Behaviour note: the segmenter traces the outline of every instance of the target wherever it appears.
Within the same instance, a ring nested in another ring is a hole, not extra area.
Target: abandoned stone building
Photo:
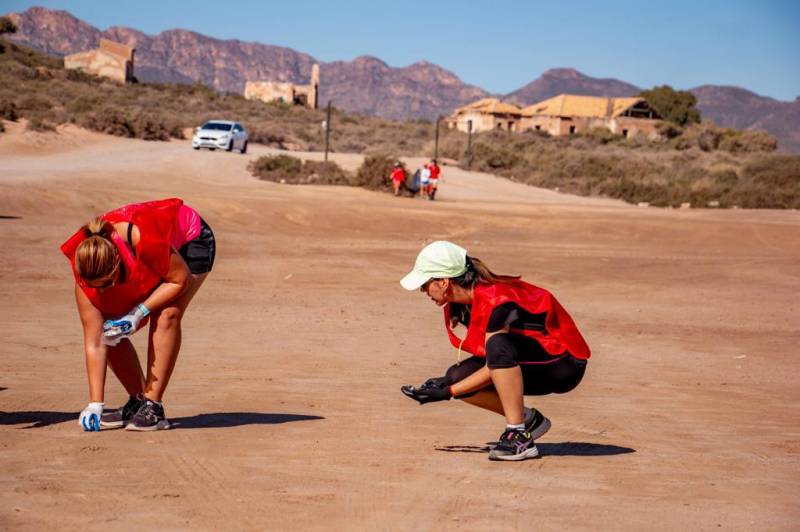
[[[652,138],[658,136],[656,126],[662,118],[643,98],[634,97],[622,98],[597,97],[562,94],[523,108],[491,98],[482,99],[457,109],[447,120],[448,128],[476,132],[498,129],[513,132],[532,130],[545,131],[551,135],[556,136],[585,132],[598,127],[606,128],[614,133],[628,137],[642,134]]]
[[[455,129],[465,132],[473,132],[488,131],[497,129],[515,132],[520,130],[520,121],[522,117],[522,110],[517,106],[503,102],[495,98],[485,98],[456,109],[452,115],[445,120],[450,129]]]
[[[657,125],[662,118],[643,98],[636,97],[616,98],[585,96],[563,94],[523,108],[521,112],[520,130],[524,131],[533,129],[545,131],[551,135],[556,136],[585,132],[598,127],[608,129],[612,132],[626,137],[631,137],[640,134],[653,138],[658,136]]]
[[[267,102],[277,101],[297,105],[304,105],[313,109],[318,109],[319,73],[319,66],[315,63],[312,67],[310,83],[307,85],[301,85],[285,82],[263,81],[246,81],[244,96],[248,99],[257,99]]]
[[[100,48],[65,56],[64,61],[65,68],[81,70],[92,74],[109,78],[122,83],[134,81],[134,59],[135,49],[117,42],[101,39]]]

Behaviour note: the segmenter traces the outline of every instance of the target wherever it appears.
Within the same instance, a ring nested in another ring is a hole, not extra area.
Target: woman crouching
[[[420,289],[444,310],[446,331],[453,346],[459,349],[459,363],[449,368],[444,377],[432,378],[419,387],[403,386],[400,391],[422,404],[454,398],[505,416],[506,427],[498,441],[490,445],[489,459],[515,461],[539,456],[534,442],[549,430],[551,423],[540,411],[525,407],[523,396],[569,392],[579,384],[585,372],[590,350],[570,316],[548,291],[525,282],[517,276],[496,275],[477,258],[469,257],[466,250],[450,242],[438,241],[427,246],[419,253],[413,270],[401,280],[401,285],[408,290]],[[458,338],[453,331],[459,323],[467,328],[463,339]],[[474,355],[461,363],[460,354],[462,350]]]

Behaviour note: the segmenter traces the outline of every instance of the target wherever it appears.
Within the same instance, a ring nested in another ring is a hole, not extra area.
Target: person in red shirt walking
[[[517,461],[539,456],[534,442],[550,429],[550,420],[537,410],[525,407],[524,395],[562,394],[573,390],[582,380],[591,352],[571,317],[549,291],[522,281],[518,276],[497,275],[477,258],[468,256],[465,249],[446,241],[437,241],[425,247],[418,255],[413,270],[400,281],[406,290],[418,289],[443,308],[446,331],[452,345],[459,350],[458,363],[447,370],[445,376],[429,379],[420,387],[402,386],[402,393],[422,404],[454,398],[504,416],[507,425],[498,441],[490,445],[489,460]],[[452,330],[459,324],[467,328],[461,339]],[[463,361],[459,359],[462,350],[474,355]]]
[[[427,195],[429,200],[434,200],[438,186],[440,175],[441,170],[437,163],[436,159],[433,159],[429,165],[430,177],[429,179]]]
[[[392,185],[395,196],[399,196],[401,188],[406,179],[406,175],[404,169],[399,161],[395,163],[390,178],[391,176]]]

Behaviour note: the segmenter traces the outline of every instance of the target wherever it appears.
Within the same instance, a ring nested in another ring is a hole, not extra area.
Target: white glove
[[[121,339],[131,336],[138,328],[139,324],[150,312],[144,304],[139,304],[126,315],[116,320],[105,320],[103,327],[103,343],[113,346],[118,344]]]
[[[83,429],[85,431],[100,431],[100,419],[103,412],[104,403],[100,402],[90,402],[84,410],[80,413],[79,420],[79,424]]]

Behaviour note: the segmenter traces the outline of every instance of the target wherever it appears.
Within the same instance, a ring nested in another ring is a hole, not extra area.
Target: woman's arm
[[[176,252],[172,250],[170,256],[169,268],[162,283],[151,293],[143,303],[151,313],[164,307],[181,296],[188,286],[191,273],[183,258]]]
[[[451,386],[450,390],[453,397],[457,397],[484,388],[492,382],[489,367],[485,365],[477,371]],[[509,328],[507,326],[486,335],[486,343],[488,344],[489,339],[496,334],[508,332]]]
[[[84,333],[85,360],[89,387],[90,402],[104,403],[104,390],[107,362],[107,346],[101,340],[103,329],[104,318],[101,312],[93,305],[80,287],[76,283],[75,288],[76,302]]]

